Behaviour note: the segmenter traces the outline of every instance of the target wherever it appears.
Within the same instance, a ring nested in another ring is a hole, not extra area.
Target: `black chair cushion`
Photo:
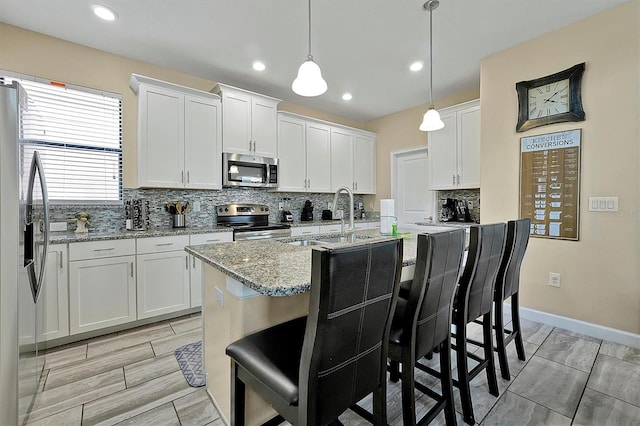
[[[227,347],[226,354],[232,358],[258,380],[291,405],[298,406],[299,394],[299,369],[307,317],[301,317],[250,335],[233,343]]]

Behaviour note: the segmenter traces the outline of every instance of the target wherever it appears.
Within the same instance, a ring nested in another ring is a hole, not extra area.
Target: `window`
[[[9,82],[16,79],[26,90],[29,98],[28,110],[22,112],[20,132],[23,170],[28,172],[34,150],[40,153],[44,167],[50,201],[54,204],[66,203],[85,204],[95,203],[114,204],[122,203],[122,100],[120,95],[23,76],[0,77],[0,81]]]

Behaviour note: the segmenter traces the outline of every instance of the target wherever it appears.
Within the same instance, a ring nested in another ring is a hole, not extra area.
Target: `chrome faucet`
[[[335,193],[332,205],[332,218],[335,214],[337,203],[337,199],[340,193],[344,191],[349,195],[349,209],[347,213],[349,214],[349,228],[345,229],[344,220],[344,215],[341,224],[341,231],[342,235],[346,238],[347,234],[350,234],[349,242],[355,242],[355,230],[353,213],[354,209],[354,199],[352,190],[349,188],[344,186],[337,189]]]

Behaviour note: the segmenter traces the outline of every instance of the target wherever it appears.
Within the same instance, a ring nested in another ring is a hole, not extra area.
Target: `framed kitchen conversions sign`
[[[580,162],[581,154],[581,129],[545,134],[521,138],[520,172],[520,218],[531,218],[530,236],[545,238],[575,240],[579,239]]]

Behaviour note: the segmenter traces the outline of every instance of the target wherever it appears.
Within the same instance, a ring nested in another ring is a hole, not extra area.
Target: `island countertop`
[[[303,246],[288,244],[304,238],[284,238],[282,239],[268,239],[193,246],[188,246],[184,250],[207,264],[221,271],[259,293],[270,296],[290,296],[304,293],[310,290],[312,248],[320,246]],[[417,245],[415,233],[403,237],[403,267],[408,267],[415,264]],[[372,241],[391,237],[381,235],[376,230],[356,232],[357,242]],[[346,243],[324,243],[325,247],[337,247]],[[310,239],[319,239],[330,235],[317,235]]]

